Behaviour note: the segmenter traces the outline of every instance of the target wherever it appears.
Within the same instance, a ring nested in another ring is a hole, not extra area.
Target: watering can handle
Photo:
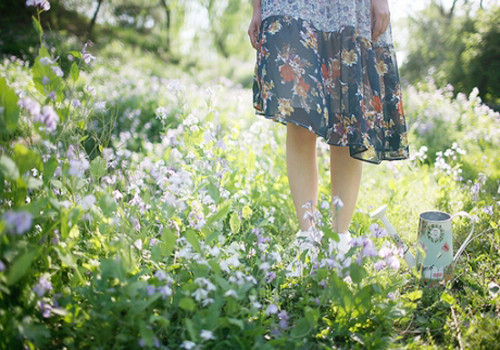
[[[463,252],[468,244],[472,241],[473,237],[472,236],[474,232],[475,226],[475,222],[472,216],[468,213],[464,211],[460,211],[452,215],[452,217],[460,216],[464,216],[470,219],[472,223],[472,227],[469,234],[455,255],[452,262],[456,262],[457,260]]]

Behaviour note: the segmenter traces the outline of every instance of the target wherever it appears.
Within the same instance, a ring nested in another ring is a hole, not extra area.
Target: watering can
[[[389,234],[404,253],[404,259],[411,268],[416,267],[422,270],[423,283],[431,285],[437,284],[443,280],[447,281],[451,279],[454,265],[466,247],[471,242],[474,229],[474,222],[469,214],[465,212],[460,212],[452,215],[444,212],[436,211],[429,211],[421,213],[419,217],[418,234],[418,243],[422,249],[424,255],[419,251],[416,258],[411,254],[408,247],[401,238],[388,220],[385,214],[387,206],[382,206],[370,215],[372,219],[380,219],[384,225]],[[452,219],[457,216],[465,216],[472,220],[472,227],[469,234],[455,255],[453,257],[452,223]]]

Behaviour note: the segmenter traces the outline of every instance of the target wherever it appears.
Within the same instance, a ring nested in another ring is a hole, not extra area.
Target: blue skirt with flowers
[[[253,103],[257,113],[285,125],[290,122],[304,127],[325,139],[328,144],[339,146],[349,146],[351,157],[377,164],[384,160],[408,159],[409,154],[406,123],[404,115],[396,57],[392,44],[376,45],[360,34],[355,26],[343,26],[336,31],[318,30],[311,21],[285,15],[273,15],[264,18],[260,28],[253,91]]]

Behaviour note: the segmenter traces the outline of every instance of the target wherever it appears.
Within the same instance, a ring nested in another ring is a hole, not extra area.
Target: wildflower
[[[387,231],[383,228],[381,227],[377,224],[373,224],[369,226],[370,233],[371,232],[376,238],[380,238],[383,237],[387,235]]]
[[[281,328],[287,328],[288,326],[288,324],[289,316],[285,310],[282,310],[278,315],[278,316],[280,320],[279,324]]]
[[[195,343],[191,341],[186,340],[182,342],[181,347],[182,348],[187,349],[185,350],[189,350],[192,349],[196,347],[196,343]]]
[[[230,289],[223,295],[226,296],[230,296],[236,298],[238,297],[236,296],[238,296],[236,291],[232,289]]]
[[[88,64],[93,60],[97,59],[96,58],[96,57],[92,55],[88,52],[87,53],[86,49],[88,45],[87,42],[82,49],[82,57],[85,63]]]
[[[267,262],[262,262],[264,263],[260,264],[259,269],[263,270],[264,272],[268,270],[270,268],[270,264]]]
[[[29,98],[25,98],[23,99],[19,99],[18,104],[21,107],[25,108],[29,113],[32,117],[39,115],[41,112],[41,107],[38,102],[35,101]]]
[[[343,201],[337,196],[334,196],[333,200],[333,204],[337,210],[342,208],[344,205]]]
[[[64,75],[63,71],[62,70],[59,66],[55,65],[56,66],[51,66],[51,68],[55,75],[59,77],[63,77]]]
[[[143,246],[142,241],[141,239],[136,239],[138,240],[134,241],[133,246],[139,250],[142,250]]]
[[[322,202],[320,207],[325,210],[329,208],[329,204],[328,201],[324,201]]]
[[[49,318],[51,314],[52,306],[49,304],[45,302],[38,300],[37,303],[37,305],[42,313],[42,316],[45,318]]]
[[[265,282],[268,283],[272,282],[275,278],[276,280],[276,273],[272,271],[270,273],[269,271],[265,279]]]
[[[39,59],[39,63],[45,66],[51,65],[55,63],[55,62],[48,57],[44,56]],[[34,4],[33,6],[35,6]]]
[[[152,285],[148,285],[146,289],[148,297],[149,296],[150,296],[154,294],[156,290],[155,286]]]
[[[154,247],[155,246],[160,242],[159,240],[155,238],[151,238],[150,241],[150,247]]]
[[[398,257],[393,255],[388,258],[387,261],[388,266],[395,270],[398,270],[400,267],[400,262],[398,258]]]
[[[394,293],[390,292],[389,292],[387,296],[389,298],[387,299],[394,300],[395,298],[395,297]]]
[[[160,286],[162,287],[158,287],[157,291],[161,294],[164,299],[171,296],[173,293],[172,289],[168,286]]]
[[[265,313],[266,316],[272,314],[276,314],[278,312],[278,308],[275,304],[271,304],[266,308]]]
[[[77,159],[73,159],[69,161],[70,167],[69,171],[69,175],[74,176],[81,178],[84,176],[85,171],[89,169],[89,162],[85,159],[80,159],[82,160]]]
[[[33,289],[33,291],[40,297],[41,297],[45,295],[45,293],[53,289],[52,284],[43,276],[41,276],[39,280],[38,285],[37,283]]]
[[[3,261],[0,260],[0,271],[4,271],[5,269],[5,263],[4,265]]]
[[[20,235],[26,232],[30,229],[32,225],[33,217],[29,212],[25,211],[21,211],[17,212],[10,210],[3,214],[2,218],[5,222],[7,227],[14,233]]]
[[[215,336],[214,336],[212,331],[206,330],[201,330],[200,336],[203,340],[207,341],[208,340],[215,339]]]
[[[487,206],[483,208],[483,212],[490,216],[493,215],[493,206]]]
[[[379,271],[385,268],[386,266],[386,262],[384,260],[380,260],[378,261],[374,264],[374,268],[378,271]]]
[[[166,280],[167,280],[168,276],[167,275],[164,271],[160,270],[157,270],[154,274],[154,275],[157,279],[161,281]]]
[[[87,210],[94,206],[96,199],[94,195],[90,194],[91,195],[87,195],[82,199],[81,199],[79,203],[81,206],[83,210]]]
[[[52,132],[56,130],[58,121],[59,121],[59,117],[57,113],[55,111],[52,106],[44,106],[41,114],[40,114],[33,120],[39,121],[45,124],[48,130]]]

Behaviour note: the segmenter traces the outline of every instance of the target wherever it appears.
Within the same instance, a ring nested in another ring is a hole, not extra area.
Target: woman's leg
[[[291,123],[287,123],[286,152],[287,173],[292,197],[296,210],[302,232],[308,230],[312,223],[308,220],[303,218],[307,209],[312,211],[316,210],[318,194],[318,169],[316,151],[316,134],[305,128]],[[309,200],[313,201],[311,209],[301,208]]]
[[[339,233],[345,233],[349,228],[354,210],[358,194],[361,179],[362,169],[362,161],[352,158],[349,152],[349,147],[330,146],[330,169],[331,183],[332,205],[334,216],[332,229]],[[336,212],[333,200],[335,196],[339,197],[343,203],[343,207]]]

